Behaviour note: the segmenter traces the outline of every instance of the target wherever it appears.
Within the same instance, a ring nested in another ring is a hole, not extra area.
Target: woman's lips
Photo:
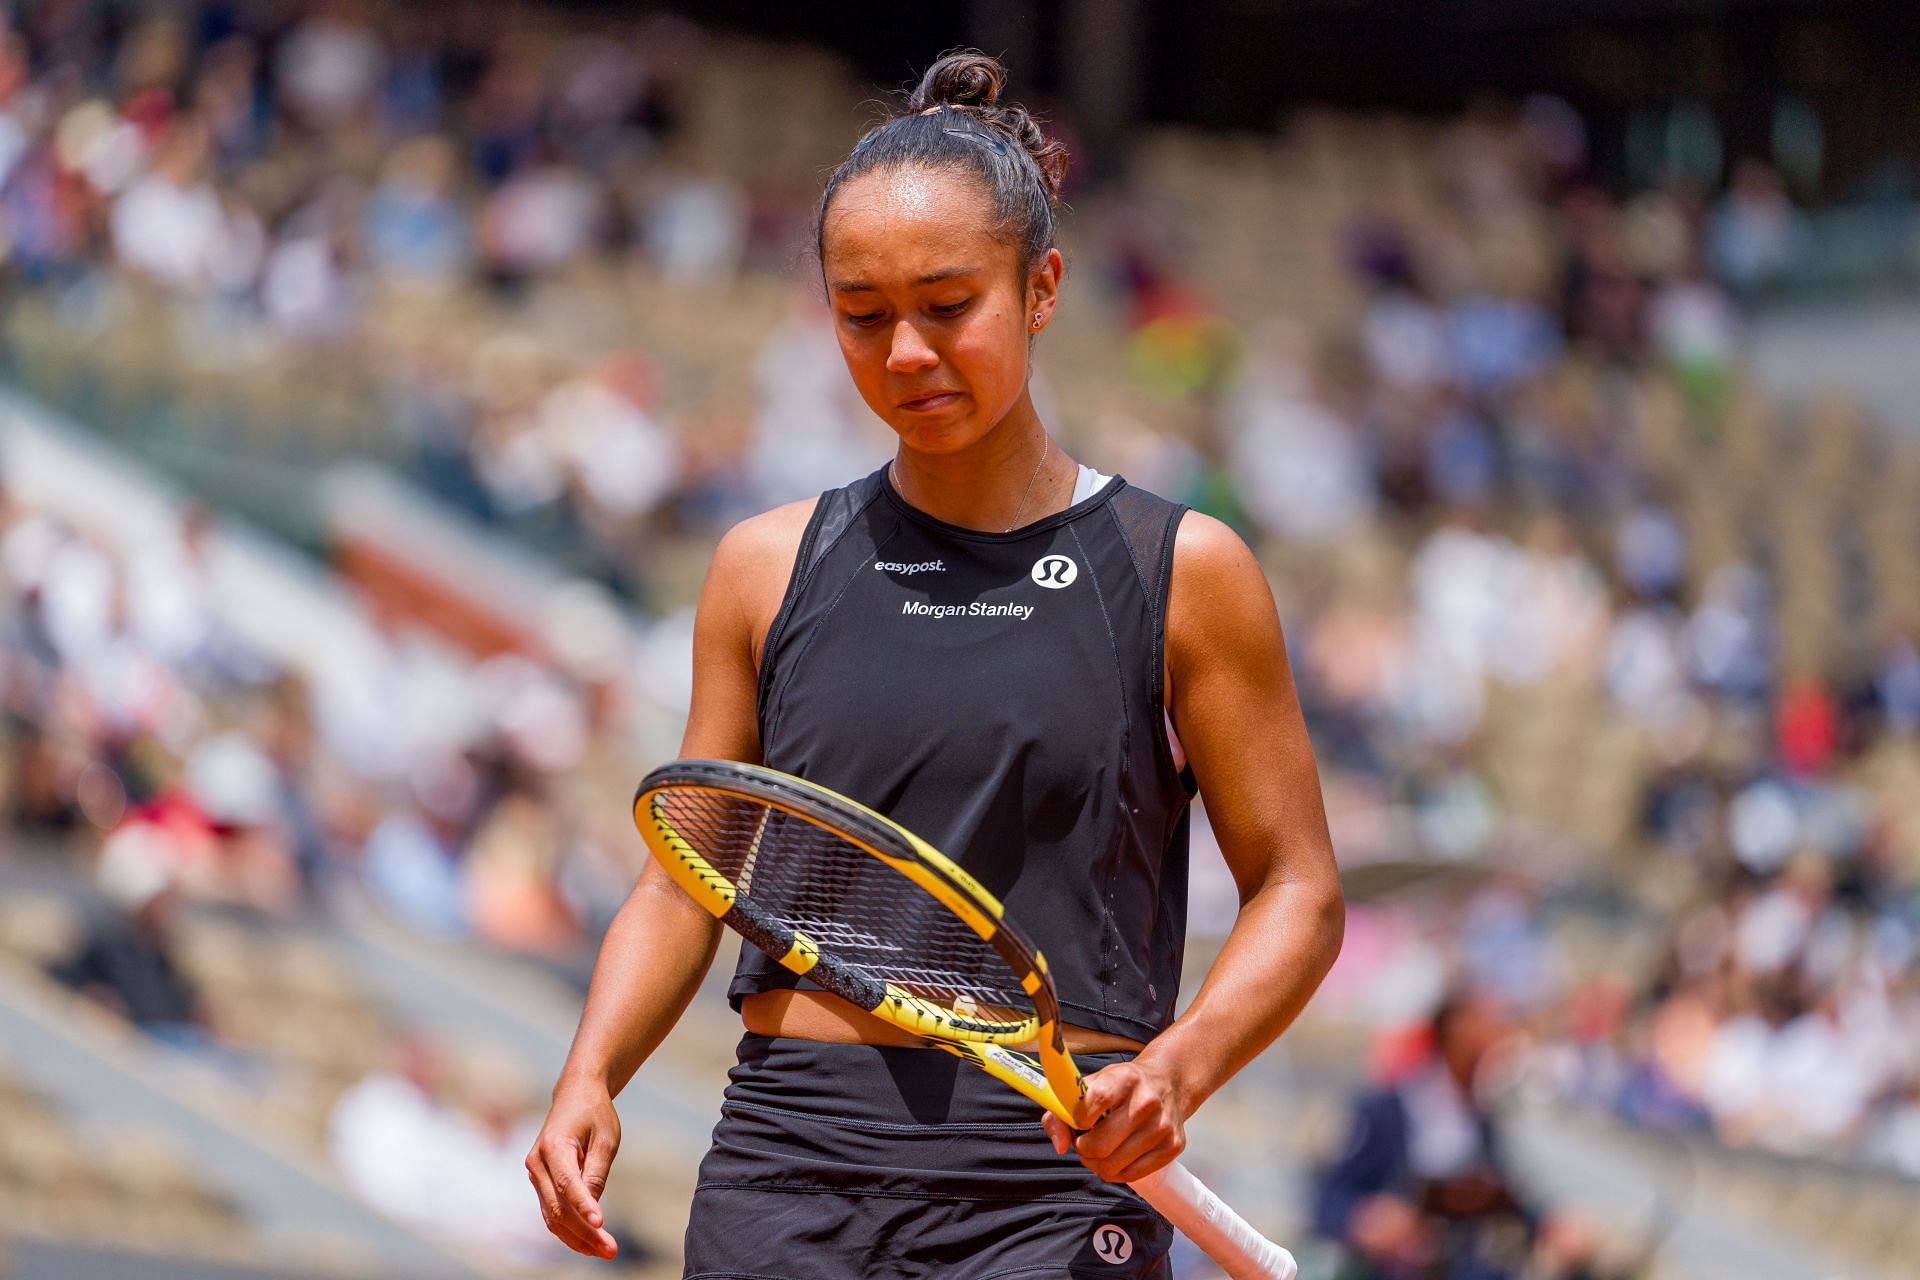
[[[923,412],[937,410],[945,407],[959,398],[960,393],[949,391],[923,396],[916,399],[902,402],[900,407],[906,411]]]

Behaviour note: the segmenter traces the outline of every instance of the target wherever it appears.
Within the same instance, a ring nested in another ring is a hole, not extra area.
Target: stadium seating
[[[209,1261],[256,1261],[244,1217],[228,1199],[205,1187],[165,1130],[119,1130],[107,1135],[83,1135],[70,1125],[57,1107],[14,1075],[0,1056],[0,1228],[31,1238],[86,1239],[111,1222],[113,1243],[124,1250],[194,1256]]]

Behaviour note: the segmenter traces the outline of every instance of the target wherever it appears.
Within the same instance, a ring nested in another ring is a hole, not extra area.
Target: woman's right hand
[[[617,1241],[604,1227],[604,1216],[598,1203],[620,1141],[620,1122],[606,1087],[593,1082],[563,1082],[554,1093],[553,1102],[525,1165],[540,1201],[546,1228],[577,1253],[611,1260],[617,1253]]]

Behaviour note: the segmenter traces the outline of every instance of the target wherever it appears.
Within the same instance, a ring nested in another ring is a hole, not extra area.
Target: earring
[[[1035,313],[1033,323],[1033,327],[1037,329],[1041,327],[1043,319],[1042,313]]]

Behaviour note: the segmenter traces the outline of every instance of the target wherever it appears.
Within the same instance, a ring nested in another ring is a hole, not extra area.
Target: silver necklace
[[[1051,443],[1050,435],[1044,435],[1043,453],[1030,476],[1028,483],[1012,520],[1002,533],[1011,532],[1017,525],[1038,475],[1050,455]],[[898,473],[897,458],[889,460],[889,473],[897,493],[903,492]]]

